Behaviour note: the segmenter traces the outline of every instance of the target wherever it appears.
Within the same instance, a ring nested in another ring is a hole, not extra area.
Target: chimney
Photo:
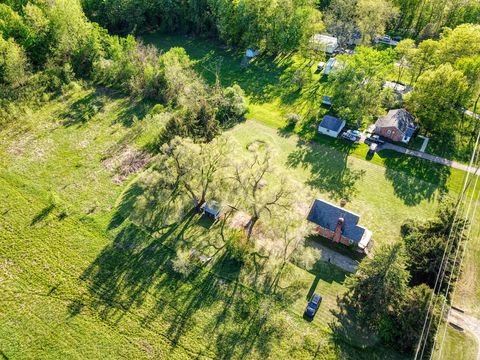
[[[333,238],[333,242],[340,242],[343,227],[344,223],[344,218],[339,216]]]

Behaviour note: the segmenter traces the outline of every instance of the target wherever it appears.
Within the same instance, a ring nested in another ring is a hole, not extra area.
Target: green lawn
[[[323,82],[311,66],[312,80],[302,91],[293,90],[290,80],[292,72],[305,64],[296,56],[273,59],[260,58],[246,68],[241,67],[242,52],[229,50],[210,41],[182,36],[165,36],[157,34],[149,34],[144,37],[145,42],[166,50],[174,46],[184,47],[196,64],[196,69],[210,81],[215,79],[213,69],[219,68],[220,79],[225,87],[237,82],[245,91],[250,103],[248,118],[272,128],[270,133],[265,126],[258,133],[271,139],[274,134],[281,135],[272,140],[282,157],[282,166],[286,164],[290,155],[290,165],[296,164],[294,171],[290,169],[291,176],[299,176],[308,181],[318,193],[336,200],[344,196],[351,197],[350,208],[362,215],[362,223],[374,230],[376,243],[389,242],[399,237],[398,228],[405,218],[424,218],[434,213],[439,195],[446,193],[456,197],[462,191],[465,178],[465,172],[435,164],[389,151],[383,151],[366,162],[367,145],[353,146],[341,140],[337,140],[316,134],[314,124],[308,124],[303,128],[296,128],[297,132],[313,141],[317,145],[305,146],[296,144],[297,140],[286,141],[291,135],[291,129],[285,129],[285,114],[294,113],[305,115],[317,111],[320,97],[324,94]],[[480,259],[480,216],[478,221],[474,222],[473,236],[468,246],[463,276],[455,303],[480,315],[480,288],[477,283]],[[440,154],[446,148],[434,140],[431,144],[439,150],[434,152]],[[464,147],[463,154],[468,151]]]
[[[239,265],[224,256],[216,257],[208,266],[198,269],[185,280],[173,273],[170,266],[173,245],[179,237],[191,239],[212,234],[216,229],[206,230],[198,217],[186,217],[169,233],[150,235],[126,219],[131,201],[136,195],[134,174],[121,181],[115,176],[125,157],[140,151],[156,134],[159,125],[141,120],[151,104],[139,103],[105,90],[87,88],[72,91],[45,104],[39,110],[26,113],[19,122],[0,130],[0,289],[0,354],[8,358],[243,358],[397,359],[403,357],[382,347],[372,338],[365,346],[333,337],[328,325],[333,318],[336,296],[342,293],[345,273],[331,265],[319,262],[309,272],[291,265],[291,271],[304,285],[292,303],[281,303],[249,286]],[[210,74],[211,59],[222,55],[222,82],[238,80],[250,96],[250,120],[228,131],[240,155],[253,140],[265,140],[273,150],[275,163],[284,175],[297,182],[302,193],[329,198],[332,202],[348,199],[347,208],[361,214],[361,223],[374,231],[376,244],[398,240],[401,222],[408,217],[428,217],[433,213],[441,192],[459,192],[464,173],[384,152],[367,162],[365,146],[353,147],[341,141],[318,137],[307,143],[283,128],[283,115],[304,102],[304,95],[289,97],[287,89],[275,89],[289,65],[289,59],[278,60],[274,65],[266,59],[243,70],[239,65],[240,56],[202,42],[182,37],[167,37],[162,40],[155,36],[165,49],[175,44],[185,46],[204,74]],[[315,322],[308,323],[301,319],[307,296],[316,290],[325,297]],[[467,306],[473,306],[478,293],[476,263],[478,243],[471,243],[468,265],[471,273]]]
[[[363,349],[333,337],[327,325],[333,318],[330,311],[335,305],[336,296],[342,292],[345,273],[327,264],[319,264],[309,272],[292,266],[292,270],[305,285],[293,303],[283,304],[244,285],[237,264],[224,257],[216,258],[207,268],[200,268],[186,280],[178,278],[170,269],[171,245],[178,235],[193,237],[209,234],[194,217],[179,223],[175,232],[154,238],[127,220],[129,197],[134,195],[135,174],[123,183],[116,183],[111,163],[121,159],[126,149],[143,147],[155,134],[155,124],[131,121],[133,116],[143,117],[144,107],[125,98],[99,90],[85,89],[54,99],[37,111],[26,113],[21,124],[11,124],[0,132],[0,213],[0,290],[3,296],[0,302],[0,350],[5,358],[167,358],[171,359],[200,358],[311,358],[317,355],[323,358],[402,358],[373,342]],[[323,294],[325,300],[313,324],[301,319],[307,295],[314,290]],[[78,117],[79,108],[88,108],[97,103],[96,113],[87,121]]]
[[[445,343],[442,352],[442,359],[449,360],[472,360],[476,359],[478,346],[474,337],[470,333],[466,332],[462,332],[453,328],[452,326],[448,326]],[[443,331],[439,336],[443,335]]]

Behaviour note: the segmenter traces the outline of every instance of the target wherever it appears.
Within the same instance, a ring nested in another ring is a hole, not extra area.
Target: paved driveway
[[[385,149],[389,149],[397,152],[417,157],[437,163],[454,168],[468,172],[475,173],[477,169],[475,168],[469,168],[469,166],[455,161],[450,160],[437,156],[432,155],[424,152],[408,149],[394,144],[388,143],[384,143],[380,148],[381,150]]]
[[[377,151],[380,151],[386,149],[392,150],[401,153],[408,155],[417,157],[450,167],[465,171],[471,173],[475,173],[477,169],[473,167],[471,168],[467,165],[454,161],[450,160],[437,156],[432,155],[424,152],[408,149],[404,147],[387,142],[381,145],[380,145]],[[367,136],[363,133],[361,136],[360,142],[364,143]],[[480,169],[479,174],[480,176]]]

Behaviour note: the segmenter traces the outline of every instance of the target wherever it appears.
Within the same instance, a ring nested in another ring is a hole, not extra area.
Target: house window
[[[392,132],[392,130],[388,129],[387,132],[387,136],[390,136]]]

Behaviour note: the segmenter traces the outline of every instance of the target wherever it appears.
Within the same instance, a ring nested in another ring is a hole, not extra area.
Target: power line
[[[434,287],[431,295],[422,330],[415,353],[415,360],[423,358],[423,356],[426,346],[433,316],[429,317],[430,313],[434,307],[434,300],[436,305],[435,291],[439,282],[441,276],[442,279],[440,285],[443,281],[443,278],[445,274],[445,270],[444,265],[448,259],[446,257],[447,251],[450,247],[450,242],[452,239],[452,235],[454,232],[454,228],[458,227],[458,222],[456,221],[459,214],[460,207],[466,192],[471,183],[470,179],[471,171],[477,152],[478,145],[480,140],[480,133],[479,131],[471,157],[464,183],[463,188],[456,206],[455,213],[453,219],[452,227],[451,227],[440,265],[435,281]],[[419,358],[420,348],[422,349]],[[476,170],[478,172],[478,166]],[[423,346],[421,345],[423,340]]]
[[[470,212],[471,206],[474,200],[475,196],[475,192],[478,184],[479,176],[477,175],[478,167],[475,173],[475,182],[470,199],[466,216],[461,235],[464,233],[467,225],[467,222],[472,225],[475,218],[479,200],[480,198],[480,191],[476,196],[474,209],[470,219],[468,219]],[[459,276],[462,266],[463,262],[466,252],[466,248],[471,237],[470,238],[472,227],[471,225],[468,230],[466,238],[464,242],[465,243],[462,252],[458,266]],[[445,341],[447,328],[448,324],[446,324],[443,333],[439,351],[439,359],[442,355],[443,347]],[[450,287],[451,283],[451,277],[448,283],[447,289],[445,293],[445,299],[442,306],[442,314],[447,303],[447,299],[448,291]],[[455,286],[452,293],[451,299],[451,303],[453,303],[456,291],[458,286]],[[461,247],[459,242],[456,253],[454,263],[455,265],[457,257]],[[438,328],[434,340],[433,348],[434,350],[438,335]],[[446,315],[447,321],[448,323],[448,315],[451,309],[451,304]],[[432,355],[433,357],[433,350]],[[440,324],[440,318],[439,323]]]

